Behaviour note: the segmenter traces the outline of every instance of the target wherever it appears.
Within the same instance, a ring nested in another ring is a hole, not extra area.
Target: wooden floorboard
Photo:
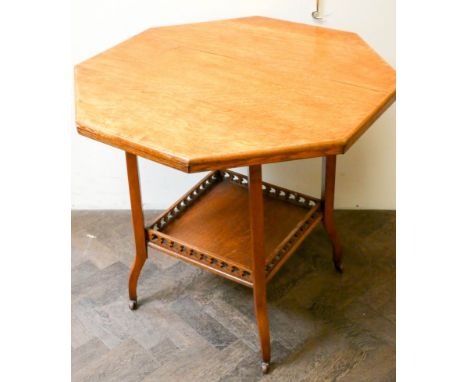
[[[395,213],[390,211],[336,211],[336,224],[343,243],[345,272],[341,276],[335,272],[331,260],[331,249],[324,231],[320,226],[311,234],[268,285],[268,293],[273,362],[270,374],[263,377],[260,372],[260,358],[251,289],[151,250],[139,282],[140,309],[132,312],[127,308],[127,278],[133,255],[133,239],[130,211],[72,211],[72,381],[247,381],[395,381]],[[147,211],[145,218],[151,221],[157,212]]]

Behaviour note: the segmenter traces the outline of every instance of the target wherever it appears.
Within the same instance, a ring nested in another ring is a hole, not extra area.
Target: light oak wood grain
[[[130,304],[130,309],[135,309],[137,301],[137,284],[140,273],[148,256],[147,255],[147,244],[145,236],[144,217],[142,205],[137,156],[126,152],[127,175],[129,187],[134,235],[135,247],[135,258],[130,273],[128,283],[128,288]]]
[[[76,66],[76,124],[81,134],[138,155],[187,172],[193,172],[345,153],[351,145],[395,99],[395,72],[357,34],[261,17],[244,18],[150,29]]]
[[[251,253],[252,259],[254,280],[253,285],[254,293],[254,303],[261,348],[262,358],[262,370],[264,374],[268,371],[271,355],[271,350],[269,326],[267,303],[267,295],[265,265],[265,245],[264,204],[262,186],[262,175],[261,166],[249,166],[249,206],[251,241],[252,252]]]

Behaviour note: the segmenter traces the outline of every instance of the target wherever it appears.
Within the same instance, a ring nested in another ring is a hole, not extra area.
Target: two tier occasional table
[[[136,252],[128,283],[130,308],[137,308],[137,283],[149,247],[252,288],[262,356],[262,370],[267,372],[270,361],[270,341],[267,308],[267,284],[311,231],[322,222],[332,242],[334,267],[341,272],[341,249],[333,221],[336,156],[344,153],[395,100],[395,72],[357,34],[261,17],[243,18],[148,29],[140,34],[76,66],[76,121],[79,134],[125,150]],[[144,227],[137,160],[138,156],[190,173],[212,171],[148,226]],[[322,194],[318,199],[262,181],[262,164],[314,157],[323,157]],[[227,169],[248,165],[248,177]]]

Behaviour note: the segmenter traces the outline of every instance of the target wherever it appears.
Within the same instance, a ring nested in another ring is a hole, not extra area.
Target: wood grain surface
[[[138,165],[138,160],[136,156],[126,152],[127,175],[128,179],[132,215],[135,249],[135,257],[131,269],[128,282],[129,296],[129,300],[134,303],[136,308],[137,294],[137,284],[140,273],[147,258],[147,244],[145,236],[144,217],[142,205]]]
[[[76,66],[76,121],[79,133],[135,154],[187,172],[203,171],[343,153],[395,99],[395,71],[376,54],[357,34],[261,17],[243,18],[150,29]]]
[[[252,233],[249,224],[249,189],[250,179],[245,175],[228,170],[212,171],[147,226],[146,231],[149,246],[157,250],[252,288],[253,261],[250,253],[251,237]],[[265,236],[261,241],[265,249],[264,264],[267,280],[269,282],[308,235],[322,220],[321,200],[268,183],[262,182]]]
[[[226,181],[219,184],[185,212],[182,218],[176,220],[167,226],[164,233],[212,253],[220,254],[231,263],[244,267],[251,270],[252,266],[248,201],[249,195],[246,189]],[[308,210],[273,198],[265,198],[265,250],[268,255],[267,260],[271,260],[275,249],[281,242],[307,214]]]
[[[265,247],[264,198],[262,188],[262,172],[261,165],[249,167],[249,197],[250,235],[251,254],[253,269],[253,286],[254,304],[260,342],[260,346],[263,362],[262,367],[263,373],[267,372],[269,367],[271,356],[271,350],[269,326],[267,302],[267,289],[265,269]]]

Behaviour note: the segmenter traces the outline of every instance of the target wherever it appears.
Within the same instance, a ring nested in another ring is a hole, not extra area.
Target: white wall
[[[389,63],[395,67],[395,0],[321,0],[326,18],[321,22],[314,21],[310,15],[315,6],[315,0],[198,0],[73,0],[72,26],[73,62],[78,63],[149,27],[254,15],[259,15],[347,30],[356,32],[374,48]],[[394,104],[346,154],[338,157],[336,208],[395,209],[395,108]],[[124,152],[80,136],[76,132],[72,124],[72,209],[114,209],[129,208]],[[186,174],[140,158],[140,175],[142,186],[144,208],[164,209],[197,181],[204,174]],[[320,159],[311,159],[264,166],[264,180],[316,196],[320,195]]]

